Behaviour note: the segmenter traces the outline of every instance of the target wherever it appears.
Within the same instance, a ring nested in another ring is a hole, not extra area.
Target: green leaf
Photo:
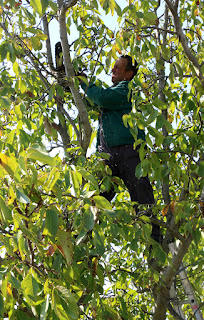
[[[22,189],[23,188],[17,187],[16,190],[16,194],[19,201],[25,204],[30,203],[30,198],[29,200],[28,196],[26,196]]]
[[[68,309],[67,305],[64,303],[63,302],[60,296],[60,294],[59,292],[55,287],[52,292],[52,302],[53,308],[55,312],[55,313],[59,319],[71,320],[72,319],[78,319],[76,318],[69,317],[68,313],[69,313],[67,309]]]
[[[159,115],[157,118],[156,124],[156,128],[157,130],[163,127],[165,123],[165,120],[163,115]]]
[[[137,165],[137,166],[135,170],[135,175],[138,179],[142,177],[143,175],[143,170],[141,162]]]
[[[156,97],[156,98],[153,99],[153,104],[154,106],[159,108],[162,109],[166,109],[167,107],[166,103],[163,102],[163,101]]]
[[[21,284],[16,277],[14,273],[13,275],[13,272],[9,272],[11,273],[8,275],[8,280],[12,285],[12,287],[16,288],[18,290],[21,288]]]
[[[5,204],[4,200],[0,195],[0,211],[1,219],[5,222],[10,221],[12,220],[12,216],[11,211],[7,205]]]
[[[41,150],[40,149],[38,145],[37,148],[32,147],[27,150],[27,157],[34,160],[37,160],[43,163],[53,166],[55,162],[54,159],[55,158],[50,157],[45,151]]]
[[[84,229],[87,231],[92,230],[94,226],[94,217],[93,213],[90,209],[89,207],[89,210],[86,210],[83,215],[83,221]]]
[[[58,229],[59,224],[58,217],[59,213],[57,209],[51,208],[46,210],[46,217],[45,221],[46,221],[45,233],[54,237],[56,236]]]
[[[19,161],[18,159],[19,166],[23,174],[27,174],[26,164],[25,159],[23,156],[19,156]]]
[[[46,320],[47,318],[47,313],[49,305],[49,294],[48,296],[47,294],[46,299],[42,304],[40,316],[40,320]]]
[[[139,243],[138,238],[135,237],[131,242],[130,246],[131,250],[135,251],[136,253],[138,249],[138,241]]]
[[[82,229],[76,239],[76,245],[78,246],[85,238],[87,234],[87,231],[83,229]]]
[[[0,317],[2,317],[3,319],[4,315],[4,303],[2,295],[0,293]]]
[[[47,188],[50,190],[52,190],[58,180],[59,178],[60,180],[60,173],[58,168],[54,167],[51,171],[48,178],[47,183]]]
[[[25,297],[29,298],[30,299],[35,302],[37,297],[38,288],[38,284],[35,278],[32,273],[32,269],[31,268],[29,272],[26,276],[22,281],[21,284],[21,289],[23,290]]]
[[[103,306],[103,319],[119,320],[121,318],[118,315],[116,310],[108,305],[104,303]]]
[[[99,208],[103,209],[112,210],[112,207],[110,203],[107,199],[102,196],[94,196],[93,199],[95,203]]]
[[[11,101],[7,100],[8,99],[4,97],[0,97],[0,104],[1,110],[4,109],[9,109],[10,107],[10,102]]]
[[[70,186],[70,174],[68,170],[66,170],[64,175],[66,188],[67,190]]]
[[[144,172],[143,176],[145,176],[149,174],[150,174],[151,170],[151,166],[150,162],[146,157],[143,162],[142,160],[142,167]]]
[[[140,219],[145,222],[150,223],[151,223],[151,221],[149,217],[145,215],[141,215],[143,216],[140,216]]]
[[[18,240],[19,251],[21,256],[22,261],[26,260],[25,259],[25,257],[26,249],[25,240],[21,232],[22,231],[19,231]]]
[[[200,177],[204,177],[204,161],[201,161],[198,168],[198,174]]]
[[[36,236],[37,235],[33,234],[31,230],[29,230],[26,226],[25,228],[24,221],[23,222],[22,217],[17,213],[16,213],[13,218],[14,220],[14,224],[17,225],[17,226],[28,238],[29,239],[34,243],[39,246],[40,242]]]
[[[96,156],[102,159],[109,160],[110,156],[110,155],[104,152],[100,152],[102,153],[97,153]]]
[[[63,98],[64,98],[64,90],[62,86],[60,85],[56,85],[56,90],[60,97]]]
[[[145,13],[144,11],[144,20],[149,24],[156,24],[157,19],[157,15],[155,13],[146,11]]]
[[[84,169],[78,169],[77,171],[81,174],[84,179],[90,181],[95,189],[99,192],[99,189],[98,184],[95,178],[94,177],[94,176]]]
[[[65,298],[66,303],[67,307],[68,315],[71,319],[78,319],[78,308],[77,303],[73,294],[66,288],[62,286],[57,286],[56,289],[62,294],[63,298]]]
[[[96,230],[96,228],[93,232],[93,239],[96,251],[97,254],[101,256],[104,254],[105,250],[104,243],[105,239],[103,231],[98,228],[100,230]]]
[[[54,1],[49,1],[49,4],[53,11],[57,11],[58,10],[57,3],[53,2]]]
[[[21,319],[26,320],[31,320],[30,316],[27,316],[25,312],[20,310],[18,310],[15,312],[16,320],[23,320]]]
[[[41,17],[42,15],[42,4],[40,0],[31,0],[30,3],[30,4],[33,8],[35,13],[36,11]]]
[[[148,126],[148,130],[150,134],[156,138],[159,138],[164,139],[163,135],[156,129],[154,127]]]
[[[39,51],[42,47],[42,45],[40,39],[36,36],[34,37],[30,37],[30,38],[32,45],[33,49],[37,51],[38,50]]]
[[[73,185],[76,196],[79,196],[80,194],[80,187],[82,183],[82,176],[78,171],[74,171],[72,170],[70,171]]]

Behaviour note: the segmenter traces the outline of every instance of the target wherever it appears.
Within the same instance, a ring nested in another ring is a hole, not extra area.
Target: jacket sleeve
[[[105,109],[109,109],[114,110],[127,108],[128,100],[128,86],[126,82],[120,82],[119,84],[114,87],[110,87],[105,89],[103,88],[97,87],[94,83],[90,83],[87,89],[86,84],[82,84],[82,87],[84,91],[86,91],[87,96],[96,104],[101,107]],[[128,108],[130,107],[129,105]]]

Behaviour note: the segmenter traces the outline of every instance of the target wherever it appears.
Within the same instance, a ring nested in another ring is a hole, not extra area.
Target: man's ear
[[[128,70],[127,73],[127,79],[130,80],[133,78],[133,71],[132,70]]]

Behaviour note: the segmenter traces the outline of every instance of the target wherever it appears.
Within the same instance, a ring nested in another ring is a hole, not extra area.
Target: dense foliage
[[[123,0],[123,8],[114,0],[71,0],[67,1],[41,0],[0,0],[0,75],[0,238],[1,244],[0,267],[0,319],[111,319],[143,319],[147,320],[180,319],[202,319],[204,282],[203,273],[204,256],[203,252],[204,170],[203,102],[204,94],[203,62],[204,50],[202,29],[204,24],[203,1],[147,1]],[[138,75],[131,83],[133,108],[132,113],[124,117],[125,126],[130,126],[133,136],[137,137],[136,124],[146,130],[146,143],[135,140],[135,147],[140,144],[141,163],[136,169],[136,175],[140,177],[148,174],[154,189],[155,203],[152,209],[155,216],[151,217],[145,214],[148,208],[140,205],[140,212],[136,216],[128,193],[122,181],[112,175],[103,160],[106,155],[94,152],[98,111],[81,91],[79,71],[86,70],[89,76],[86,81],[96,81],[97,85],[107,85],[100,80],[109,73],[114,62],[121,54],[130,54],[140,65]],[[62,60],[53,63],[54,47],[52,40],[53,29],[49,26],[54,22],[60,32],[65,67],[61,67]],[[151,221],[161,226],[164,237],[162,246],[151,239]],[[117,194],[111,204],[102,196],[102,192],[109,190],[113,184]],[[106,15],[117,17],[117,24],[110,29],[104,22]],[[176,300],[195,300],[180,307]]]

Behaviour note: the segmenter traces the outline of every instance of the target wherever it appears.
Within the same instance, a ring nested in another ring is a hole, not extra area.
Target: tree
[[[142,1],[128,0],[123,10],[114,0],[84,0],[54,1],[42,0],[12,1],[0,0],[1,21],[0,25],[1,35],[0,51],[1,67],[0,103],[1,107],[0,144],[0,199],[1,281],[0,310],[1,318],[18,319],[141,319],[161,320],[166,319],[202,319],[203,275],[203,192],[204,161],[203,138],[203,51],[202,29],[204,21],[201,1]],[[108,73],[114,61],[122,53],[130,53],[140,64],[138,76],[131,85],[133,96],[133,112],[123,118],[125,125],[129,126],[134,137],[138,136],[135,124],[146,130],[146,143],[135,140],[135,146],[140,145],[141,164],[137,166],[136,173],[138,177],[148,174],[153,185],[156,200],[152,210],[155,216],[147,217],[148,207],[140,206],[139,214],[135,215],[132,203],[122,181],[111,177],[110,169],[104,165],[102,158],[106,156],[94,153],[87,157],[87,149],[92,146],[96,135],[95,124],[98,112],[80,91],[79,81],[94,81],[103,72]],[[188,303],[180,310],[172,296],[172,292],[176,293],[175,299],[184,300],[189,297],[179,276],[181,266],[186,271],[198,303],[193,310]],[[64,66],[54,63],[49,24],[54,18],[58,23],[63,54],[58,57]],[[118,25],[114,32],[101,20],[100,11],[117,15]],[[151,221],[161,226],[164,237],[162,246],[151,239]],[[118,194],[110,204],[101,194],[113,184]],[[89,80],[82,79],[77,73],[85,68],[91,73]],[[75,42],[69,43],[69,36],[73,26],[77,29]]]

